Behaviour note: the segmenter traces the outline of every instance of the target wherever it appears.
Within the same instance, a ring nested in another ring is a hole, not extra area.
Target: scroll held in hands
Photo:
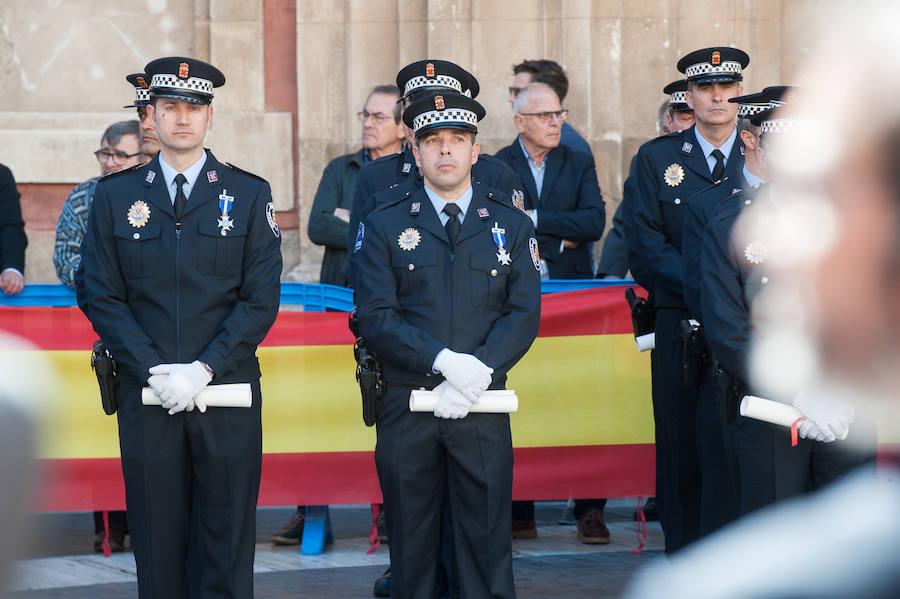
[[[516,413],[518,408],[518,400],[514,390],[489,390],[482,393],[479,397],[479,402],[470,409],[470,413]],[[441,393],[422,389],[411,391],[409,404],[411,412],[433,412]]]
[[[250,383],[231,383],[233,384],[209,385],[199,392],[198,397],[209,407],[239,407],[250,408],[252,401]],[[161,405],[161,401],[150,387],[143,387],[142,392],[142,405]]]

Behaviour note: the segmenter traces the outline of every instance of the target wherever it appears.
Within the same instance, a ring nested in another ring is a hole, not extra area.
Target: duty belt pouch
[[[91,367],[97,377],[100,392],[102,408],[107,415],[114,415],[118,408],[118,391],[117,366],[115,361],[103,343],[99,340],[94,342],[91,357]]]
[[[706,369],[708,365],[708,351],[702,326],[695,319],[681,321],[681,327],[683,366],[683,384],[693,387],[700,387]]]
[[[740,380],[735,377],[716,364],[714,370],[717,404],[718,411],[722,424],[727,426],[733,423],[739,413],[740,401],[744,394]]]
[[[381,366],[371,351],[365,346],[362,338],[357,338],[354,348],[354,352],[357,363],[356,378],[360,386],[362,402],[362,412],[365,425],[370,427],[376,423],[382,399],[386,391],[386,386],[383,379]]]

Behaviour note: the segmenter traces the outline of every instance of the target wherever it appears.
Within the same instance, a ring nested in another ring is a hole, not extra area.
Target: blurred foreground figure
[[[800,118],[814,118],[829,125],[812,128],[771,148],[780,164],[789,165],[782,174],[783,205],[767,229],[765,241],[777,275],[753,306],[758,335],[752,369],[757,385],[785,397],[815,381],[818,387],[877,414],[881,435],[897,436],[886,428],[898,420],[900,363],[900,182],[895,164],[900,148],[900,75],[879,69],[900,59],[900,51],[888,27],[900,17],[899,8],[866,2],[844,15],[829,14],[830,26],[821,28],[824,47],[810,55],[815,59],[802,84],[814,90],[801,104]],[[900,455],[883,450],[878,479],[863,471],[849,476],[817,494],[756,513],[669,560],[647,569],[627,597],[896,597],[900,583]]]

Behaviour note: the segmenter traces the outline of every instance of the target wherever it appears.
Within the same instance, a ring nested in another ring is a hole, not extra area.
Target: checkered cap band
[[[150,98],[150,92],[148,88],[135,88],[136,94],[135,102],[149,102]]]
[[[439,75],[433,78],[428,78],[424,76],[418,76],[411,79],[405,84],[404,95],[408,95],[410,93],[424,88],[435,87],[450,88],[469,96],[470,94],[469,90],[464,90],[460,81],[452,77],[444,75]]]
[[[768,109],[771,106],[767,103],[763,104],[748,104],[740,103],[738,109],[738,118],[748,118],[758,113]]]
[[[159,88],[183,90],[213,96],[213,85],[211,81],[193,77],[183,80],[174,75],[168,74],[158,74],[153,76],[150,86],[151,90]]]
[[[449,109],[440,111],[432,111],[421,114],[413,118],[413,130],[417,131],[426,126],[439,123],[458,123],[470,125],[477,127],[478,121],[477,115],[472,111],[461,109]]]
[[[713,65],[708,62],[699,63],[686,68],[685,75],[688,79],[704,75],[709,75],[742,74],[742,68],[740,62],[728,61],[724,61],[719,65]]]
[[[760,128],[760,133],[788,133],[799,132],[809,129],[810,122],[797,119],[774,119],[769,121],[762,121]]]
[[[668,104],[687,104],[686,97],[686,91],[676,91],[671,94],[669,99]]]

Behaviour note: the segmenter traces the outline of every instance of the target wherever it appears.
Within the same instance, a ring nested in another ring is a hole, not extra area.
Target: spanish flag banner
[[[622,285],[543,295],[540,334],[529,352],[509,374],[508,386],[519,396],[519,412],[511,416],[515,456],[514,494],[515,498],[552,499],[653,495],[654,459],[649,354],[636,351]],[[375,429],[362,425],[360,392],[354,377],[355,364],[346,313],[282,311],[258,352],[262,371],[263,462],[259,505],[315,505],[379,502],[380,494],[374,463]],[[97,336],[77,307],[7,306],[0,308],[0,328],[25,338],[42,350],[58,370],[64,391],[45,412],[41,447],[42,481],[38,510],[122,509],[125,505],[115,417],[107,417],[101,409],[96,380],[89,366],[90,349]]]

